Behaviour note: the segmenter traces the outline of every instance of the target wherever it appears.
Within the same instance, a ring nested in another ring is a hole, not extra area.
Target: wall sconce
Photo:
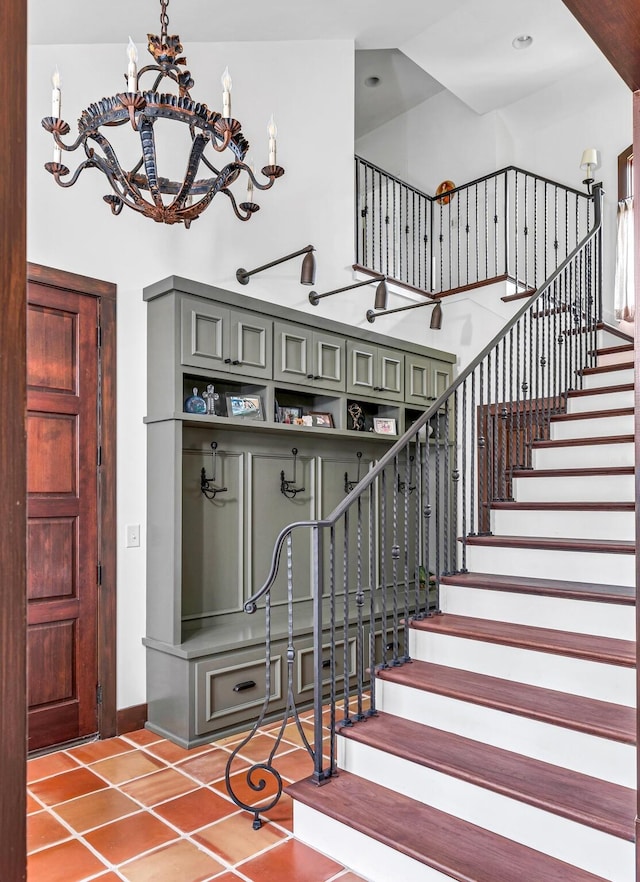
[[[320,299],[339,293],[360,287],[365,286],[377,281],[378,283],[375,296],[374,309],[379,310],[385,310],[388,302],[388,294],[386,278],[383,274],[379,276],[344,287],[320,294],[314,291],[310,292],[309,297],[309,301],[313,306],[317,306]]]
[[[434,298],[434,299],[389,310],[385,310],[377,313],[373,310],[367,310],[366,317],[369,323],[373,323],[377,317],[405,311],[426,306],[433,306],[434,308],[431,316],[430,327],[433,330],[440,330],[442,326],[442,309],[440,301]]]
[[[593,148],[584,149],[581,160],[580,168],[586,172],[586,178],[582,181],[587,187],[589,194],[591,194],[594,181],[593,173],[600,165],[600,163],[597,149]]]
[[[316,268],[316,264],[314,252],[315,250],[314,246],[309,245],[298,251],[249,271],[243,268],[239,268],[236,273],[236,278],[239,283],[243,285],[248,284],[250,276],[304,254],[301,271],[300,284],[308,286],[315,284]]]

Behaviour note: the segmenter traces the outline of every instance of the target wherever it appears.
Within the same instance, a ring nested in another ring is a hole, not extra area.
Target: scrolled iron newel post
[[[320,745],[316,751],[311,745],[300,720],[294,697],[294,669],[296,654],[293,632],[293,573],[292,532],[295,527],[314,528],[314,537],[318,534],[318,526],[308,522],[298,522],[282,530],[276,542],[270,573],[264,586],[244,604],[244,613],[251,615],[258,611],[258,600],[264,600],[266,638],[265,643],[265,696],[263,704],[252,729],[233,750],[227,762],[225,773],[225,782],[228,794],[237,806],[253,815],[253,830],[259,830],[263,824],[261,816],[274,808],[280,800],[283,790],[283,781],[274,761],[288,725],[294,723],[303,744],[314,763],[314,777],[329,777],[322,769],[322,684],[316,679],[320,712],[316,714],[315,745]],[[271,597],[270,590],[278,573],[281,554],[286,543],[287,564],[288,624],[286,704],[277,736],[266,759],[234,774],[233,767],[235,760],[245,747],[258,732],[268,713],[271,696]],[[256,794],[255,804],[251,804],[236,793],[238,780],[243,781],[252,793]],[[320,611],[317,621],[319,628],[319,638],[314,638],[316,646],[320,642],[320,661],[322,648],[322,618],[321,614],[322,592],[320,587],[319,594]],[[270,796],[268,791],[269,779],[274,783],[275,792]],[[317,577],[316,585],[322,585],[321,569]],[[320,546],[320,557],[315,560],[323,560]],[[313,601],[319,595],[316,589]],[[314,538],[314,548],[318,546]]]

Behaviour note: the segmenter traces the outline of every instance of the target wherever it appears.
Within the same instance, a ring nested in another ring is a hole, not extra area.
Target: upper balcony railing
[[[428,195],[391,175],[364,159],[355,156],[356,216],[356,264],[431,295],[440,296],[500,278],[510,278],[521,292],[535,290],[583,239],[592,222],[592,200],[589,194],[512,166],[500,170],[435,196]]]

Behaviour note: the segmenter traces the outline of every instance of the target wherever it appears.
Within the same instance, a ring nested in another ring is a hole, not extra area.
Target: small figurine
[[[351,428],[354,430],[361,431],[364,429],[365,423],[364,413],[360,405],[353,401],[348,408],[348,412],[352,419],[353,424]]]
[[[204,398],[198,394],[198,390],[195,386],[192,391],[193,392],[192,396],[188,397],[185,402],[185,412],[193,414],[207,414],[207,403]]]

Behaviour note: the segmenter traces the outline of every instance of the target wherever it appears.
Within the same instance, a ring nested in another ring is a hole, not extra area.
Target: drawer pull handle
[[[252,680],[246,680],[248,681],[243,681],[237,684],[233,687],[233,691],[237,693],[246,691],[250,689],[255,688],[256,682]]]
[[[331,659],[326,659],[322,661],[322,668],[329,668],[331,663],[330,660]]]

